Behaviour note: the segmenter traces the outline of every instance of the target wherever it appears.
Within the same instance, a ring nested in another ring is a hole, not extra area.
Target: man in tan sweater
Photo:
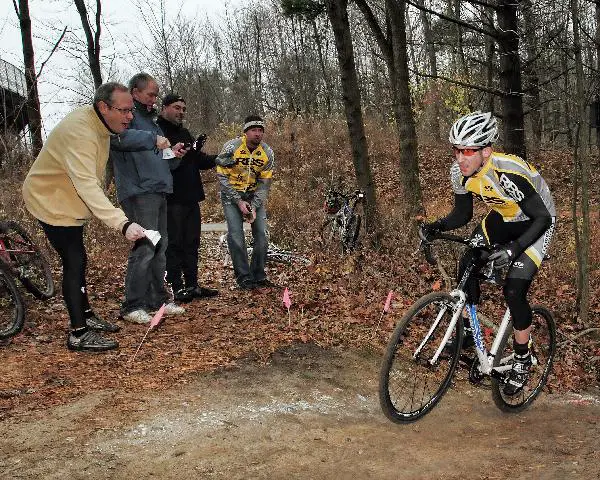
[[[102,184],[109,153],[111,135],[124,132],[132,118],[133,100],[126,86],[111,81],[100,86],[95,94],[93,105],[81,107],[70,113],[53,129],[25,179],[22,190],[26,208],[40,223],[49,241],[62,260],[63,272],[62,289],[72,328],[67,341],[68,349],[84,351],[102,351],[117,348],[119,343],[100,335],[98,331],[116,332],[119,327],[102,319],[92,311],[87,297],[85,272],[87,257],[83,241],[83,227],[93,214],[110,227],[119,230],[131,242],[145,237],[144,229],[139,225],[129,221],[121,209],[114,207],[103,191]],[[159,149],[169,146],[167,138],[154,135],[153,141]]]

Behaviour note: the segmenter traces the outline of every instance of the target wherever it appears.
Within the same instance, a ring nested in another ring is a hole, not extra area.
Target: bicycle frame
[[[501,341],[510,323],[510,308],[506,309],[490,350],[488,351],[484,342],[480,323],[478,319],[475,305],[466,303],[466,295],[464,291],[467,280],[475,268],[475,260],[465,270],[456,289],[452,290],[449,295],[459,300],[452,305],[453,311],[452,318],[440,343],[429,363],[434,366],[440,355],[450,339],[463,310],[466,308],[475,343],[475,348],[479,362],[479,368],[482,374],[502,379],[501,373],[511,369],[512,354],[502,359],[499,366],[493,367],[494,360],[499,349]],[[427,342],[450,306],[446,305],[441,309],[422,342],[413,354],[415,360]],[[457,241],[458,237],[447,235],[447,239]],[[493,265],[490,265],[489,274],[493,273]]]
[[[7,248],[6,244],[3,237],[3,234],[0,234],[0,261],[4,261],[11,269],[14,269],[13,264],[13,260],[10,256],[14,255],[27,254],[31,254],[36,253],[28,244],[20,241],[18,243],[23,247],[18,249],[11,249]]]

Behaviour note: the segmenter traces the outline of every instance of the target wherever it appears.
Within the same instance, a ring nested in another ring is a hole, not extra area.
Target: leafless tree
[[[33,45],[31,26],[31,19],[29,11],[29,4],[28,0],[18,0],[18,6],[16,0],[13,0],[13,4],[20,26],[25,73],[27,92],[27,113],[32,143],[32,153],[36,157],[43,145],[42,130],[42,122],[35,64],[35,57]]]

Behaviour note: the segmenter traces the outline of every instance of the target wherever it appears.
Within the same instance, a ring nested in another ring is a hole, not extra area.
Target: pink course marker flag
[[[165,308],[165,304],[163,304],[157,312],[156,312],[149,325],[151,329],[152,328],[159,324],[164,314]]]
[[[288,288],[286,287],[283,293],[283,303],[288,310],[290,309],[291,305],[291,301],[289,293]]]
[[[151,321],[147,330],[145,334],[137,348],[134,354],[127,363],[133,362],[142,345],[150,330],[159,324],[164,314],[165,308],[165,304],[163,304],[155,314]]]
[[[392,298],[393,296],[393,291],[389,290],[391,291],[389,292],[383,308],[383,311],[387,313],[388,312],[389,312],[390,307]]]

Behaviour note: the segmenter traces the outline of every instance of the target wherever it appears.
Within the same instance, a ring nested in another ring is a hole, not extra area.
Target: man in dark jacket
[[[170,150],[170,143],[156,123],[154,106],[159,90],[156,80],[146,73],[138,73],[129,81],[129,88],[134,100],[133,118],[129,129],[111,138],[110,158],[113,165],[118,200],[128,218],[148,230],[158,231],[161,238],[156,245],[147,238],[136,242],[129,256],[125,284],[125,299],[121,307],[121,314],[125,320],[137,323],[148,323],[151,319],[149,312],[158,309],[162,304],[166,305],[165,314],[181,314],[185,312],[183,308],[171,302],[164,281],[166,266],[165,252],[168,244],[167,221],[167,195],[172,193],[172,178],[170,170],[177,166],[179,159],[184,153],[182,144],[177,144]]]
[[[218,294],[217,290],[198,286],[198,251],[200,243],[201,217],[199,203],[205,199],[202,181],[199,171],[214,168],[216,155],[207,155],[201,150],[203,142],[202,136],[195,141],[187,128],[182,126],[186,110],[185,100],[179,95],[170,93],[163,98],[161,111],[157,123],[172,145],[183,143],[186,149],[178,167],[172,170],[173,184],[173,193],[167,196],[167,226],[169,243],[166,254],[167,281],[172,287],[176,301],[186,302],[196,298],[214,297]]]

